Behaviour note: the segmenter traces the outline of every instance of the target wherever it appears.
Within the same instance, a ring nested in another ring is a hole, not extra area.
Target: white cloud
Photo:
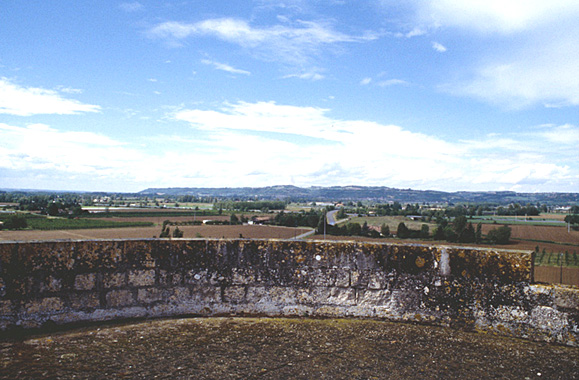
[[[314,72],[309,72],[305,73],[297,74],[292,74],[284,76],[284,78],[296,78],[301,79],[314,81],[321,80],[325,78],[324,75]]]
[[[81,89],[77,89],[69,87],[59,86],[56,89],[61,92],[69,94],[79,94],[83,93],[83,90]]]
[[[290,178],[298,185],[323,185],[356,183],[370,185],[383,185],[404,187],[435,188],[446,190],[463,189],[467,190],[523,187],[529,191],[548,191],[554,188],[571,190],[573,185],[568,184],[579,177],[572,155],[560,155],[561,147],[543,143],[546,134],[555,134],[561,129],[572,134],[576,129],[567,126],[506,137],[489,136],[486,141],[451,143],[432,136],[410,132],[400,127],[358,120],[336,120],[328,117],[329,110],[317,108],[280,105],[272,102],[242,103],[224,106],[221,110],[205,110],[195,109],[182,111],[174,115],[176,119],[190,122],[195,130],[208,132],[212,137],[213,148],[218,150],[228,167],[214,166],[212,171],[245,173],[258,171],[271,180],[260,183],[289,183]],[[242,148],[237,148],[241,138],[247,145],[245,151],[257,151],[261,160],[245,159],[238,165],[234,164],[236,155],[243,155]],[[237,166],[236,170],[229,170],[230,165]],[[250,185],[246,180],[239,178],[241,182]]]
[[[212,66],[216,69],[234,74],[251,75],[251,73],[250,72],[245,70],[237,69],[229,65],[209,60],[203,59],[205,60],[200,61],[204,64]]]
[[[432,45],[433,49],[437,51],[438,52],[446,52],[447,50],[447,48],[441,44],[437,42],[433,42]]]
[[[360,82],[361,85],[367,85],[371,83],[372,82],[372,78],[367,77],[363,79]]]
[[[553,143],[558,144],[559,147],[563,146],[567,146],[572,147],[576,150],[579,146],[579,127],[568,124],[558,126],[546,126],[542,129],[548,129],[546,130],[542,130],[536,133],[537,134],[545,138],[549,142]]]
[[[411,31],[406,33],[400,36],[403,36],[407,38],[411,38],[413,37],[425,35],[427,32],[426,30],[420,27],[416,27],[411,30]]]
[[[498,62],[484,64],[475,70],[473,77],[467,81],[449,84],[446,89],[453,93],[477,97],[489,102],[513,108],[520,108],[539,103],[549,106],[553,104],[560,106],[579,106],[579,63],[579,27],[577,37],[567,36],[561,39],[550,41],[543,45],[514,48],[508,57],[496,59]]]
[[[448,190],[482,190],[515,189],[527,191],[575,191],[579,176],[576,162],[577,126],[571,125],[530,127],[526,132],[506,136],[490,135],[481,141],[450,142],[427,134],[413,132],[396,125],[387,125],[361,120],[342,120],[331,117],[329,109],[277,104],[273,102],[240,102],[217,109],[187,109],[171,114],[174,120],[189,123],[191,127],[171,136],[150,136],[127,144],[93,132],[61,131],[45,125],[32,125],[21,128],[0,123],[0,169],[5,178],[20,178],[18,184],[24,186],[34,180],[36,184],[65,183],[72,177],[98,187],[105,183],[122,183],[126,192],[153,186],[260,186],[292,183],[299,186],[352,184]]]
[[[133,2],[129,3],[122,3],[118,6],[124,11],[127,12],[136,12],[141,10],[144,8],[142,4],[138,2]]]
[[[231,18],[207,19],[196,23],[166,22],[158,25],[150,30],[150,36],[166,39],[174,43],[190,37],[209,36],[243,47],[265,60],[276,61],[281,61],[292,64],[300,64],[308,61],[323,49],[337,44],[349,42],[359,42],[376,39],[375,35],[352,36],[336,31],[329,25],[317,22],[305,21],[299,21],[296,26],[278,25],[267,27],[255,27],[243,20]]]
[[[579,64],[579,23],[579,2],[572,0],[556,0],[552,1],[536,0],[414,0],[410,3],[414,11],[407,21],[414,24],[416,30],[426,30],[433,34],[443,31],[447,34],[452,33],[460,37],[462,44],[479,43],[486,47],[474,53],[461,65],[465,69],[456,76],[464,79],[446,85],[445,89],[454,94],[472,96],[508,108],[522,108],[540,104],[548,107],[579,106]],[[441,51],[434,43],[434,49]]]
[[[100,112],[100,107],[95,105],[85,104],[78,101],[64,98],[56,91],[31,87],[25,88],[13,83],[6,78],[0,78],[0,114],[8,114],[20,116],[28,116],[38,114],[76,114],[88,112]]]
[[[68,173],[87,173],[91,172],[97,175],[101,172],[108,174],[111,167],[122,168],[126,163],[135,159],[135,152],[127,152],[121,143],[106,136],[89,132],[62,132],[42,124],[34,124],[24,127],[17,127],[4,124],[0,124],[0,138],[3,142],[3,149],[0,153],[0,167],[11,169],[30,170],[56,170]]]
[[[410,84],[407,81],[399,79],[390,79],[388,80],[380,81],[378,84],[379,86],[384,87],[388,87],[396,85],[401,85],[405,86]]]
[[[548,1],[538,0],[427,0],[414,2],[420,22],[431,27],[454,27],[486,33],[512,33],[540,27],[545,24],[556,22],[566,18],[576,18],[579,14],[579,4],[574,0],[554,0]]]

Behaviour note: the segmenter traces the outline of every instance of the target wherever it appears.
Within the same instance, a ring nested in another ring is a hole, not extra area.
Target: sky
[[[579,192],[579,3],[575,0],[369,0],[365,1],[313,0],[208,0],[72,1],[0,1],[0,188],[84,191],[136,192],[151,187],[257,187],[278,185],[313,186],[375,186],[456,191]]]

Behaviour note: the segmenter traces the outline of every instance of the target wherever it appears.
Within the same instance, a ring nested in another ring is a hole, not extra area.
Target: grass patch
[[[485,217],[477,218],[479,217],[468,218],[468,222],[469,221],[474,224],[480,223],[485,224],[501,224],[518,225],[541,226],[553,226],[558,227],[563,226],[566,224],[559,220],[549,219],[545,218],[533,217],[533,219],[525,220],[524,217],[515,218],[514,216],[495,216],[493,217]]]
[[[34,214],[24,214],[20,213],[18,214],[25,217],[27,226],[25,230],[59,230],[82,229],[114,228],[137,227],[147,227],[154,226],[154,223],[150,222],[126,222],[96,219],[79,219],[57,218],[49,218],[45,216]],[[12,214],[7,214],[5,215],[0,215],[0,221],[6,221]]]
[[[404,222],[407,227],[413,229],[419,230],[423,224],[428,224],[431,231],[436,227],[436,223],[429,223],[425,221],[415,221],[411,219],[404,216],[365,216],[361,217],[355,217],[351,218],[349,222],[354,223],[358,223],[362,225],[365,221],[369,226],[375,226],[380,227],[383,223],[389,226],[391,233],[395,233],[399,223]]]
[[[105,220],[77,219],[60,219],[62,218],[46,219],[35,218],[28,220],[28,229],[39,230],[56,230],[79,229],[111,228],[140,227],[148,227],[156,225],[151,222],[125,222]]]
[[[219,215],[219,211],[209,210],[198,210],[196,211],[125,211],[114,211],[85,214],[82,215],[81,218],[100,218],[98,219],[107,218],[112,218],[119,217],[123,218],[152,217],[160,217],[199,216],[215,216]],[[223,215],[227,215],[224,211]]]

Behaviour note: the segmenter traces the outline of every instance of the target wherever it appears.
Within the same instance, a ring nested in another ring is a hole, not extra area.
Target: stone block
[[[254,274],[250,272],[237,269],[234,269],[232,275],[231,279],[231,283],[234,285],[247,285],[256,281],[255,276]]]
[[[92,292],[86,293],[74,294],[70,296],[71,307],[76,310],[93,309],[100,307],[100,298],[98,292]]]
[[[53,276],[49,276],[41,283],[40,288],[41,293],[48,292],[57,292],[61,290],[62,288],[62,280]],[[76,279],[75,282],[76,284]]]
[[[169,297],[169,301],[172,303],[180,303],[185,302],[191,299],[191,294],[189,288],[181,287],[177,287],[173,289],[172,290],[171,294]]]
[[[105,289],[116,288],[125,286],[126,282],[126,274],[124,273],[108,273],[103,276],[103,286]]]
[[[96,286],[96,274],[94,273],[85,273],[87,274],[82,274],[78,275],[75,277],[74,288],[76,290],[93,290]]]
[[[331,269],[323,269],[320,268],[312,270],[309,275],[310,277],[310,284],[314,286],[330,287],[334,285],[335,281],[334,276],[334,271]]]
[[[579,312],[579,289],[574,288],[560,287],[553,289],[552,296],[554,305],[560,308],[569,309],[573,309]]]
[[[159,273],[159,282],[164,285],[178,285],[182,283],[183,277],[180,273],[172,273],[165,270],[160,270]]]
[[[225,289],[224,294],[224,302],[235,303],[243,303],[245,300],[246,288],[242,286],[230,286]]]
[[[269,302],[272,301],[268,293],[270,287],[260,286],[253,286],[247,288],[246,301],[253,304]]]
[[[140,270],[130,271],[128,279],[129,285],[140,287],[143,286],[150,286],[155,284],[155,269],[150,269],[148,270]]]
[[[352,287],[361,288],[365,288],[368,286],[369,278],[369,274],[364,271],[354,270],[350,272],[350,284]]]
[[[533,325],[543,330],[560,330],[564,328],[569,325],[568,321],[568,317],[566,313],[563,313],[553,308],[545,306],[539,306],[534,308],[531,312],[531,320]]]
[[[199,284],[206,283],[208,280],[208,274],[206,270],[192,270],[187,273],[185,277],[185,283],[188,284]]]
[[[208,286],[204,286],[200,285],[192,288],[191,291],[191,298],[197,302],[204,303],[222,303],[221,294],[221,289],[218,287]]]
[[[356,290],[349,288],[340,288],[334,287],[330,288],[330,292],[327,301],[330,304],[345,306],[351,306],[356,305],[357,301],[356,300]]]
[[[371,289],[377,290],[379,289],[383,289],[387,287],[387,280],[386,275],[382,272],[374,272],[369,274],[368,281],[368,288]]]
[[[273,302],[283,304],[292,304],[297,303],[296,290],[292,288],[288,287],[271,287],[268,291],[268,295]]]
[[[274,286],[271,287],[261,286],[251,287],[247,288],[246,301],[249,303],[269,303],[279,305],[288,305],[297,303],[296,292],[295,288]]]
[[[314,309],[312,307],[304,305],[290,305],[288,306],[284,306],[282,310],[282,314],[285,316],[297,316],[306,317],[313,314]]]
[[[227,279],[225,276],[219,273],[214,273],[210,276],[208,276],[208,280],[210,285],[217,286],[221,285],[225,283]]]
[[[498,307],[495,311],[497,319],[503,322],[509,322],[522,323],[526,321],[528,317],[528,313],[522,307],[518,306],[507,306],[503,305]]]
[[[314,316],[323,317],[337,318],[341,318],[345,316],[345,310],[343,307],[335,306],[329,306],[325,305],[327,306],[322,306],[314,310],[313,313]]]
[[[134,304],[134,299],[131,291],[127,290],[112,290],[106,294],[106,302],[107,306],[115,308],[124,307],[130,306]]]
[[[298,289],[296,295],[297,302],[300,304],[315,305],[319,305],[326,304],[331,293],[330,290],[332,288],[322,287],[310,287],[312,288]]]
[[[10,294],[15,295],[19,297],[26,298],[31,297],[29,296],[34,296],[33,291],[33,287],[34,279],[30,277],[24,277],[20,278],[13,278],[10,285],[10,288],[5,290],[7,294],[10,290]]]
[[[30,302],[25,305],[25,309],[28,314],[49,314],[57,312],[63,310],[65,306],[63,301],[58,297],[49,297],[38,300],[34,300]]]
[[[337,270],[336,271],[336,275],[335,286],[340,287],[349,287],[350,285],[350,271],[346,269],[339,269]]]
[[[138,291],[137,298],[139,302],[147,303],[147,304],[162,300],[164,297],[164,291],[161,289],[153,288],[150,288],[146,289],[139,289]]]
[[[0,301],[0,316],[4,317],[13,315],[14,313],[12,301],[8,300],[4,300]]]
[[[384,289],[378,290],[366,289],[364,290],[359,290],[358,295],[358,301],[360,305],[377,306],[384,305],[390,302],[390,291]]]

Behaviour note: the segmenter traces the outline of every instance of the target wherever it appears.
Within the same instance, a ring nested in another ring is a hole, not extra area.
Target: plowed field
[[[579,231],[573,230],[568,232],[566,227],[521,225],[510,225],[512,232],[512,239],[538,240],[562,243],[571,243],[579,246]],[[496,225],[486,224],[481,227],[484,234],[488,233],[489,230],[498,226]]]
[[[161,231],[161,226],[157,227],[122,228],[114,229],[96,229],[74,230],[46,231],[0,231],[0,241],[33,241],[59,239],[69,240],[88,239],[114,239],[149,238],[158,237]],[[198,226],[178,226],[184,233],[183,238],[194,238],[198,237],[209,238],[256,238],[289,239],[309,231],[310,229],[254,225],[227,225],[219,226],[202,225]],[[171,232],[176,227],[171,226]]]

